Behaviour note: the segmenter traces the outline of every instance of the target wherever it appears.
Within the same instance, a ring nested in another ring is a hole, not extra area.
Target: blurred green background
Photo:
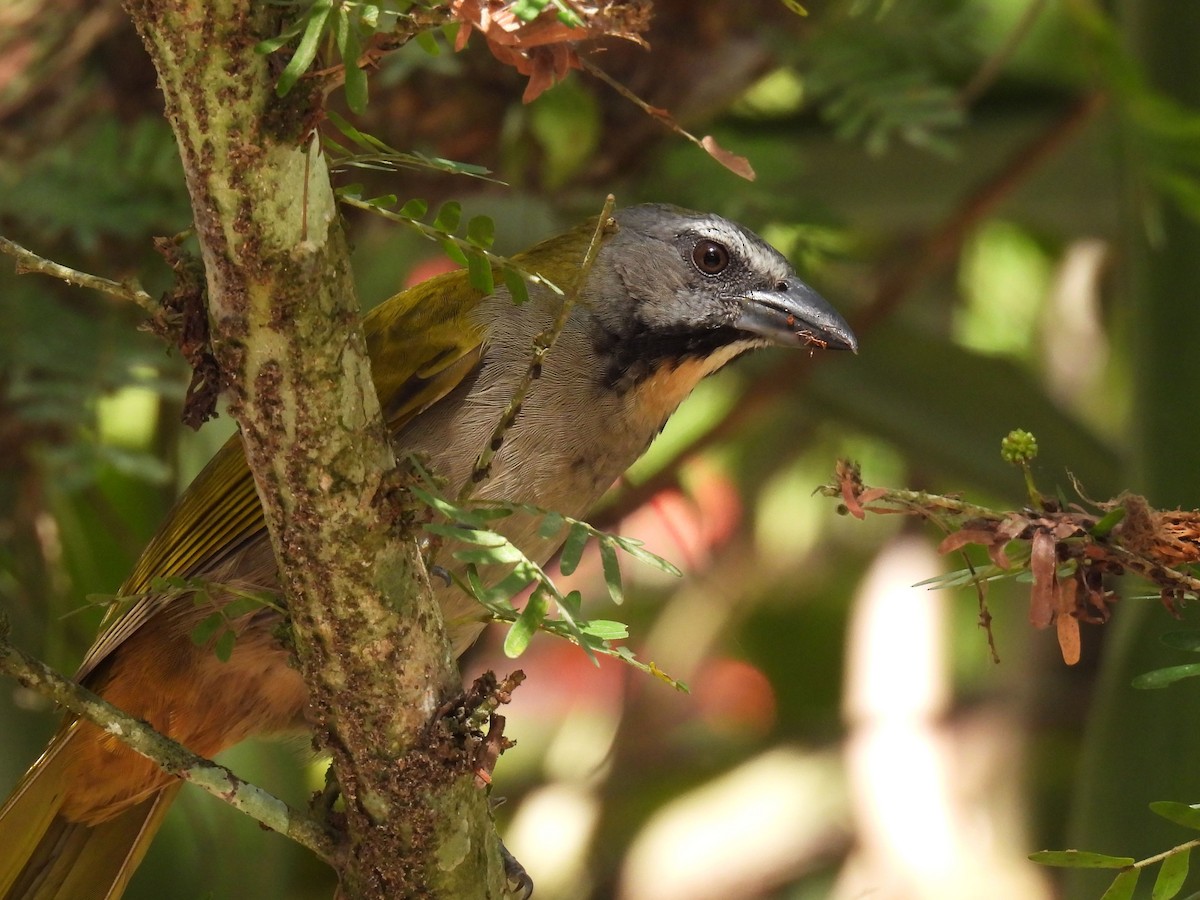
[[[1024,859],[1033,849],[1075,847],[1142,858],[1191,837],[1148,811],[1150,800],[1197,800],[1194,682],[1156,693],[1131,690],[1133,674],[1189,660],[1157,639],[1179,625],[1154,601],[1128,599],[1105,628],[1084,626],[1083,661],[1065,668],[1052,636],[1027,626],[1026,585],[998,584],[987,594],[1001,663],[991,661],[973,590],[931,592],[910,586],[959,564],[936,557],[936,531],[893,519],[852,520],[812,493],[843,455],[861,461],[867,483],[960,492],[980,502],[1019,507],[1025,494],[1019,473],[1000,462],[999,439],[1016,426],[1039,436],[1039,486],[1071,494],[1070,472],[1094,499],[1134,489],[1161,506],[1200,507],[1200,449],[1188,412],[1200,385],[1190,347],[1200,335],[1200,5],[1159,0],[812,0],[801,18],[774,0],[657,0],[649,51],[612,41],[592,59],[652,104],[753,162],[758,180],[743,182],[594,79],[577,73],[526,107],[521,77],[497,64],[478,38],[461,54],[405,48],[373,73],[371,106],[357,126],[399,147],[488,166],[502,183],[411,173],[345,173],[374,192],[462,202],[466,213],[495,217],[499,252],[512,252],[598,211],[605,194],[714,210],[763,233],[857,326],[860,355],[757,355],[705,382],[595,518],[673,559],[686,573],[676,580],[629,563],[626,606],[610,611],[595,559],[572,575],[597,617],[629,620],[638,652],[692,686],[688,695],[544,637],[515,665],[488,636],[464,659],[464,671],[524,669],[530,677],[510,706],[507,733],[519,740],[495,772],[502,831],[546,898],[1097,897],[1108,879],[1087,873],[1069,881]],[[69,673],[78,663],[100,616],[86,598],[115,591],[172,500],[232,429],[226,417],[192,434],[177,422],[188,372],[140,323],[138,308],[35,276],[18,277],[0,260],[0,600],[18,643]],[[149,237],[182,232],[191,222],[177,155],[141,45],[114,0],[12,0],[0,8],[0,233],[47,257],[110,278],[136,277],[155,295],[170,283]],[[186,789],[128,897],[330,897],[333,881],[320,863],[211,799]],[[441,263],[434,244],[352,210],[348,211],[360,294],[368,307]],[[222,758],[238,772],[299,802],[321,784],[323,767],[302,738],[243,745]],[[28,691],[0,682],[0,793],[14,784],[56,725],[56,713]]]

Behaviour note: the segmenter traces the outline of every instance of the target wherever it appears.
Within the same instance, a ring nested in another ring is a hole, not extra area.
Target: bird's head
[[[595,324],[595,349],[607,362],[606,380],[616,388],[632,386],[667,365],[674,367],[690,361],[710,360],[712,370],[748,349],[770,345],[857,350],[857,341],[844,319],[810,287],[800,280],[785,258],[756,234],[720,216],[649,203],[620,210],[613,215],[618,228],[600,250],[581,296]]]

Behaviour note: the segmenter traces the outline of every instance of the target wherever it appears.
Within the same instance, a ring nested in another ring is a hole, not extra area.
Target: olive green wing
[[[128,601],[115,603],[105,618],[101,632],[75,676],[83,679],[123,641],[178,595],[155,584],[160,579],[197,577],[251,541],[263,539],[265,527],[257,492],[244,455],[240,435],[235,433],[191,483],[141,555],[119,594]],[[417,285],[385,301],[363,319],[377,392],[387,421],[393,432],[452,391],[480,364],[484,346],[484,329],[471,318],[483,295],[471,287],[464,272],[453,272]]]

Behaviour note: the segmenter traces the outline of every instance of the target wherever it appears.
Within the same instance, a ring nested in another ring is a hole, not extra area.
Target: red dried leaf
[[[558,19],[556,11],[548,8],[532,21],[525,21],[516,16],[508,5],[494,0],[452,0],[450,7],[455,17],[462,23],[455,41],[455,51],[464,49],[472,29],[479,31],[486,39],[490,50],[497,59],[531,78],[522,99],[528,103],[565,76],[571,68],[581,68],[573,45],[585,40],[609,36],[644,44],[637,32],[648,26],[648,19],[644,14],[625,12],[620,6],[612,9],[602,6],[584,14],[583,26],[567,26]]]
[[[993,564],[1002,569],[1006,570],[1010,568],[1011,564],[1005,553],[1005,548],[1008,541],[1000,540],[996,540],[987,547],[988,554]]]
[[[843,501],[849,513],[860,520],[865,519],[865,514],[856,492],[856,484],[854,480],[850,478],[843,478],[840,484]]]
[[[961,529],[948,535],[942,540],[937,549],[939,553],[944,554],[956,551],[970,544],[978,544],[990,547],[994,540],[994,534],[988,529]]]
[[[1055,587],[1057,582],[1055,542],[1052,535],[1044,531],[1037,531],[1033,537],[1032,544],[1030,566],[1034,581],[1031,593],[1029,617],[1034,628],[1043,629],[1049,626],[1053,619],[1056,606]]]
[[[1058,540],[1064,540],[1082,533],[1082,529],[1075,523],[1070,521],[1061,521],[1054,527],[1053,532],[1054,537]]]
[[[720,164],[735,174],[749,181],[755,181],[756,173],[747,158],[733,153],[721,147],[711,135],[706,135],[701,139],[700,143],[704,150]]]

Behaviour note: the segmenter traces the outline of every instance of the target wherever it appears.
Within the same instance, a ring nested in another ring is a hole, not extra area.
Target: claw
[[[529,900],[533,893],[534,888],[533,881],[519,861],[513,856],[501,841],[500,848],[510,893],[519,900]]]

